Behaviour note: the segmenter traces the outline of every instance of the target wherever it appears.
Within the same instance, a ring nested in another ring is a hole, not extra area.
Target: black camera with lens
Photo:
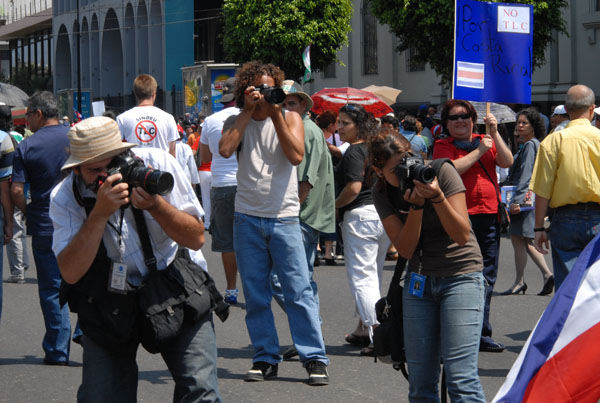
[[[286,95],[282,88],[278,87],[272,87],[265,84],[255,87],[255,90],[259,91],[263,96],[266,101],[272,104],[280,104],[284,102]]]
[[[98,178],[96,182],[98,187],[110,176],[117,173],[121,173],[122,177],[120,181],[113,184],[124,182],[128,184],[130,188],[136,187],[140,187],[150,194],[166,195],[172,191],[174,184],[174,178],[170,173],[146,167],[143,161],[134,155],[130,150],[116,156],[107,167],[107,176]]]
[[[423,159],[419,156],[415,156],[407,154],[398,165],[393,169],[399,181],[399,188],[402,194],[408,189],[414,188],[413,180],[419,181],[425,184],[431,183],[436,175],[435,171],[432,167],[424,165]]]

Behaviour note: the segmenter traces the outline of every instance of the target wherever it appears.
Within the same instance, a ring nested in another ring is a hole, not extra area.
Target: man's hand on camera
[[[97,201],[94,208],[100,214],[107,219],[122,206],[129,203],[129,192],[127,183],[123,183],[113,184],[122,179],[122,175],[119,172],[108,177],[99,188],[97,194]]]
[[[244,111],[251,113],[253,113],[258,103],[262,97],[259,91],[256,90],[254,86],[250,86],[246,88],[244,95]]]
[[[152,195],[147,192],[141,187],[134,187],[131,192],[131,202],[133,206],[139,209],[144,210],[150,210],[154,208],[158,205],[159,197],[158,195]]]
[[[261,101],[261,107],[267,114],[271,119],[273,119],[278,116],[276,115],[281,115],[282,104],[274,104],[267,101],[262,97],[260,103]]]

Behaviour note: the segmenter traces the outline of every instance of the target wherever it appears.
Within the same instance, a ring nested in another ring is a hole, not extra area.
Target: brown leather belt
[[[556,208],[557,211],[581,210],[600,210],[600,204],[593,202],[589,202],[585,203],[570,204],[562,206]]]

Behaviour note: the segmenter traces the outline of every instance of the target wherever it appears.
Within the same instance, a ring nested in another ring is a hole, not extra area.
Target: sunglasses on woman
[[[465,120],[469,120],[471,119],[471,115],[467,113],[463,114],[449,115],[447,118],[448,120],[455,121],[459,119]]]

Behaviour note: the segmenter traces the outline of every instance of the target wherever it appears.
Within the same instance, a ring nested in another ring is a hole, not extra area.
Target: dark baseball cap
[[[0,105],[0,119],[3,120],[11,120],[12,118],[11,109],[9,105]]]
[[[220,102],[223,103],[228,103],[234,100],[236,98],[235,97],[234,93],[236,84],[237,81],[235,77],[231,77],[227,79],[223,85],[222,90],[222,96]]]

